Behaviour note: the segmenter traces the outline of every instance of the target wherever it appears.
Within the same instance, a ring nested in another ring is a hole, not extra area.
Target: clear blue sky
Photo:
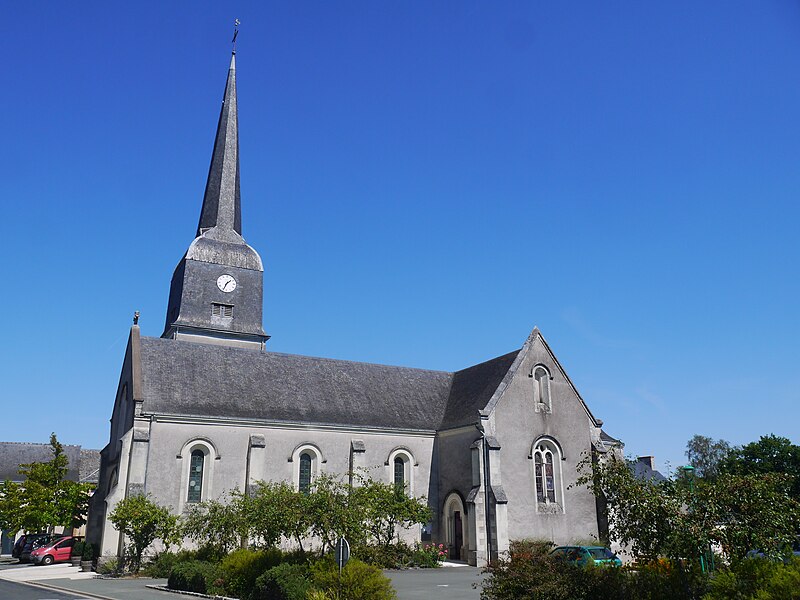
[[[451,2],[5,2],[0,13],[0,51],[5,92],[0,96],[3,298],[0,320],[0,440],[43,441],[55,430],[64,442],[99,448],[108,442],[108,424],[132,314],[140,309],[144,335],[162,333],[170,276],[195,232],[227,68],[233,18],[242,22],[237,54],[244,236],[265,260],[265,323],[271,350],[454,371],[519,347],[537,324],[595,414],[632,454],[655,454],[659,466],[682,464],[686,442],[695,432],[743,444],[771,432],[800,442],[799,294],[800,290],[800,4],[791,0],[755,2]]]

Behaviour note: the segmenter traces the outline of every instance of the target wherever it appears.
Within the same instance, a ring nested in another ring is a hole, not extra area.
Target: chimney
[[[654,456],[639,456],[637,458],[638,462],[642,463],[652,470],[655,470],[655,465]]]

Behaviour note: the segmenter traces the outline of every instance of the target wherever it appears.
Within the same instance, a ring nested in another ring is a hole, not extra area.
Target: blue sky
[[[242,20],[237,52],[244,236],[265,260],[265,324],[271,350],[444,370],[460,369],[519,347],[537,324],[590,407],[631,454],[654,454],[660,467],[683,463],[685,443],[695,432],[743,444],[771,432],[800,442],[799,295],[800,103],[800,4],[792,1],[728,2],[330,2],[5,3],[0,21],[0,47],[6,91],[0,98],[3,138],[0,150],[4,310],[0,311],[0,440],[43,441],[55,430],[62,441],[101,448],[108,440],[111,410],[132,314],[140,309],[143,334],[161,335],[169,281],[196,228],[229,57],[233,18]]]

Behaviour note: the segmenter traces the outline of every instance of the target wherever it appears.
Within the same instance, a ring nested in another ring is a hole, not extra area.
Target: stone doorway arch
[[[468,556],[468,545],[469,541],[468,530],[468,521],[464,503],[460,495],[456,492],[451,492],[447,497],[444,504],[445,543],[448,553],[448,558],[455,560],[466,561]]]

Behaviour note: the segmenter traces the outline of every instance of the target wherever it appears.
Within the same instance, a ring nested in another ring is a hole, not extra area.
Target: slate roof
[[[438,429],[446,407],[452,379],[452,373],[302,356],[158,338],[141,337],[141,348],[143,412],[176,415],[186,415],[339,425],[426,430]]]
[[[445,412],[443,416],[440,428],[447,429],[469,424],[475,422],[478,411],[483,409],[488,403],[519,353],[518,350],[457,372],[452,375],[452,382]]]
[[[92,449],[80,449],[79,482],[98,483],[99,479],[100,461],[100,451]]]
[[[0,481],[10,480],[15,481],[22,481],[22,476],[18,474],[19,464],[37,462],[45,462],[52,459],[52,453],[50,444],[15,442],[0,442]],[[68,470],[66,478],[75,481],[79,478],[81,459],[81,447],[77,445],[63,445],[63,449],[69,460]]]
[[[647,464],[639,460],[629,462],[629,468],[632,473],[637,479],[646,480],[653,480],[657,482],[665,481],[667,478],[660,472],[652,468]]]
[[[432,431],[468,425],[477,421],[479,410],[485,407],[518,354],[519,350],[454,373],[303,356],[141,336],[142,390],[143,412],[157,414],[275,421]]]

